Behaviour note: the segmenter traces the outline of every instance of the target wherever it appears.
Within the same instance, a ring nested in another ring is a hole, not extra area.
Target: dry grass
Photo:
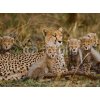
[[[5,34],[13,34],[13,36],[16,36],[18,40],[19,41],[24,45],[25,44],[24,42],[28,39],[26,38],[31,38],[36,45],[40,48],[41,48],[41,41],[43,44],[43,38],[42,29],[45,27],[50,27],[57,28],[61,26],[64,30],[64,41],[65,43],[68,35],[69,35],[73,37],[78,37],[88,33],[89,32],[96,32],[100,38],[100,35],[100,18],[100,14],[62,14],[47,14],[43,13],[45,14],[0,14],[0,34],[1,36]],[[19,43],[18,43],[18,45],[22,45]]]
[[[39,41],[43,41],[42,29],[45,27],[52,27],[57,28],[61,26],[64,30],[64,36],[67,36],[69,32],[70,36],[77,37],[81,36],[88,33],[89,32],[96,32],[100,38],[100,32],[99,34],[100,28],[100,14],[0,14],[0,35],[7,34],[12,34],[13,32],[14,36],[16,33],[18,38],[21,42],[25,42],[24,41],[27,37],[31,37],[34,41],[35,42]]]

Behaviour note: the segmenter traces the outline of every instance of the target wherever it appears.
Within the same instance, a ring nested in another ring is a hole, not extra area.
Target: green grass
[[[85,77],[80,77],[80,79],[78,78],[79,79],[75,78],[72,82],[71,80],[67,80],[63,79],[57,80],[56,81],[49,79],[42,80],[38,80],[38,81],[30,79],[23,81],[22,80],[16,81],[4,81],[0,82],[0,86],[3,87],[100,87],[100,80],[92,80]]]

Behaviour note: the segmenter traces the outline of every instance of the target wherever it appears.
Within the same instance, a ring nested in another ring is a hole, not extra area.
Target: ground
[[[0,82],[0,86],[5,87],[99,87],[100,85],[100,80],[92,80],[85,77],[80,77],[80,79],[77,75],[73,81],[69,80],[62,79],[58,80],[54,81],[56,80],[52,80],[52,81],[49,79],[40,80],[40,82],[38,79],[38,81],[30,79],[29,79],[22,81],[23,80],[15,81],[7,81],[9,82],[6,81]]]

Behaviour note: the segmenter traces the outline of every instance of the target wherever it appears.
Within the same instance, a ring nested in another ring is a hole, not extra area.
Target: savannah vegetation
[[[42,31],[43,28],[47,27],[51,27],[55,28],[62,27],[64,31],[64,37],[63,42],[65,46],[69,36],[74,37],[80,37],[90,32],[96,32],[99,38],[100,38],[100,14],[84,14],[70,13],[52,14],[48,13],[26,14],[22,13],[24,14],[18,13],[20,14],[13,13],[15,14],[11,14],[3,13],[5,14],[0,14],[0,36],[11,34],[14,34],[12,35],[18,38],[16,38],[17,44],[18,46],[23,48],[27,40],[27,39],[31,38],[32,41],[35,47],[39,50],[43,49],[44,47],[44,39]],[[85,77],[79,77],[77,75],[72,83],[71,80],[63,80],[63,79],[55,81],[47,80],[37,81],[30,79],[23,81],[14,81],[4,82],[0,82],[0,86],[100,86],[100,80],[92,80]],[[15,53],[19,52],[22,50],[16,47]]]

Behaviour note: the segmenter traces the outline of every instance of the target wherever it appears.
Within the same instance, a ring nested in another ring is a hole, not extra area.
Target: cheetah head
[[[97,47],[97,46],[99,43],[98,37],[96,33],[90,33],[86,35],[91,39],[92,45],[93,47]]]
[[[46,53],[49,58],[56,58],[57,54],[57,48],[53,46],[50,46],[46,48]]]
[[[14,44],[14,38],[13,38],[9,36],[3,36],[1,40],[1,45],[2,49],[7,50],[11,49]]]
[[[63,37],[62,32],[62,28],[57,29],[59,30],[47,29],[43,29],[43,31],[45,39],[45,44],[48,46],[52,46],[56,45],[58,47],[62,45],[62,39]]]
[[[81,49],[87,51],[91,49],[92,45],[92,39],[89,37],[85,36],[80,39],[81,41]]]
[[[80,48],[80,40],[72,38],[73,39],[70,39],[67,41],[68,49],[69,54],[76,55],[77,55],[78,52]]]

